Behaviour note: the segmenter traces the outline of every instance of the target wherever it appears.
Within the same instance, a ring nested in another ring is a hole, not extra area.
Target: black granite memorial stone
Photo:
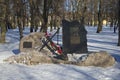
[[[81,25],[78,21],[74,21],[70,22],[66,20],[63,20],[62,23],[63,29],[62,27],[63,31],[62,29],[63,33],[63,53],[87,53],[88,52],[87,45],[87,40],[86,36],[87,32],[84,27],[84,26]]]

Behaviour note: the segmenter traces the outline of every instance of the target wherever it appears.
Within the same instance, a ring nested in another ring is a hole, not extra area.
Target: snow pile
[[[22,53],[19,53],[21,54],[11,56],[3,61],[6,61],[4,62],[13,63],[20,63],[28,65],[35,65],[41,63],[52,63],[52,59],[46,54],[48,52],[44,51],[41,52],[35,51],[34,50],[32,51],[24,53],[26,52]]]
[[[104,51],[100,51],[102,52],[93,53],[89,54],[87,58],[78,65],[87,66],[93,66],[102,67],[106,67],[113,66],[115,63],[115,59],[110,55],[106,52]]]
[[[106,52],[102,52],[92,53],[88,54],[90,55],[84,56],[79,57],[79,60],[76,58],[76,62],[75,59],[72,61],[68,60],[70,59],[66,60],[62,60],[54,58],[49,55],[50,53],[47,51],[37,52],[39,51],[29,51],[31,52],[23,53],[16,55],[10,57],[4,60],[5,61],[11,63],[20,63],[28,65],[37,65],[42,63],[43,64],[48,63],[63,64],[71,64],[81,66],[90,66],[105,67],[109,67],[114,65],[115,63],[115,59]],[[70,56],[73,58],[75,58],[74,56]],[[69,59],[69,56],[68,57]]]

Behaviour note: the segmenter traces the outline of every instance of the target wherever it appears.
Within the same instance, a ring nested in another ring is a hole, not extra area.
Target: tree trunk
[[[98,12],[98,25],[97,32],[95,33],[100,33],[101,30],[102,32],[102,21],[101,16],[102,18],[101,11],[101,0],[99,0],[98,4],[99,3],[98,7],[99,5]]]
[[[118,46],[120,46],[120,14],[119,16],[120,12],[120,0],[119,1],[118,9],[119,9],[118,14],[119,18],[118,16]]]
[[[20,37],[21,40],[23,36],[23,28],[21,24],[21,19],[22,18],[18,17],[18,25]]]
[[[0,6],[0,43],[4,43],[5,41],[6,28],[5,20],[6,12],[6,5],[1,3]],[[4,0],[1,1],[6,2]]]
[[[43,22],[44,20],[43,25],[41,29],[43,29],[40,31],[46,32],[47,30],[48,17],[48,6],[47,8],[48,3],[47,5],[48,0],[44,0],[44,4],[43,15]]]
[[[16,13],[17,13],[17,20],[19,31],[20,39],[22,39],[23,35],[23,28],[22,24],[23,12],[23,3],[24,2],[21,1],[17,2],[17,9],[18,9]]]
[[[118,46],[120,46],[120,21],[119,19],[119,24],[118,31],[119,29],[118,34]]]
[[[50,31],[52,31],[53,25],[53,13],[51,16],[50,27]]]
[[[4,21],[0,21],[0,43],[5,43],[5,38],[6,30],[6,26]]]
[[[17,26],[16,16],[13,16],[12,27],[12,29],[15,29]]]
[[[30,28],[30,32],[33,32],[34,26],[34,17],[33,13],[34,15],[33,10],[34,10],[33,5],[30,5],[31,10],[30,8],[31,17],[30,24],[31,22]]]

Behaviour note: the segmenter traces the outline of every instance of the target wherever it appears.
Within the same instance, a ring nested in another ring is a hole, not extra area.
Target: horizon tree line
[[[107,22],[106,26],[109,22],[109,26],[114,27],[114,31],[115,33],[117,29],[116,29],[117,27],[119,31],[118,31],[120,35],[119,22],[119,0],[0,0],[0,30],[1,34],[0,43],[4,43],[5,41],[5,35],[8,29],[13,29],[17,27],[19,28],[20,40],[23,36],[23,31],[25,26],[30,26],[30,32],[36,32],[38,29],[39,26],[40,28],[39,32],[40,31],[45,32],[47,31],[47,27],[50,26],[51,30],[56,28],[57,27],[61,26],[61,22],[63,18],[64,19],[71,21],[74,20],[78,20],[84,27],[85,25],[92,26],[97,26],[97,31],[95,32],[100,33],[102,30],[103,24],[103,20],[106,20]],[[118,45],[120,45],[120,44],[119,35],[118,38]]]

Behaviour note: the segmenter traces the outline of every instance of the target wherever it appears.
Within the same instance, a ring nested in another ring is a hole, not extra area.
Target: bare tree
[[[119,27],[118,32],[118,46],[120,46],[120,14],[119,16],[120,12],[120,0],[118,2],[119,6],[118,4],[118,29]]]
[[[41,31],[43,30],[44,33],[45,31],[46,33],[47,29],[48,18],[49,10],[48,6],[49,8],[48,4],[49,6],[48,0],[44,0],[44,4],[43,13],[43,22],[42,26]]]
[[[20,40],[23,36],[23,28],[22,23],[24,10],[23,8],[24,2],[21,0],[16,0],[18,1],[14,0],[15,14],[16,12],[17,20],[18,28],[19,28]]]
[[[0,43],[4,43],[5,41],[6,27],[5,23],[6,9],[6,5],[5,0],[0,0]]]
[[[43,17],[42,15],[43,20],[41,28],[41,31],[46,32],[48,24],[49,21],[50,24],[52,28],[53,26],[56,27],[58,22],[59,21],[55,19],[59,18],[57,17],[61,18],[63,6],[64,6],[63,3],[64,5],[64,0],[44,0],[43,9]],[[51,16],[51,20],[47,20],[49,19],[49,16]]]
[[[97,33],[101,33],[99,32],[102,31],[102,20],[101,16],[102,18],[101,7],[101,0],[98,0],[98,24]]]

